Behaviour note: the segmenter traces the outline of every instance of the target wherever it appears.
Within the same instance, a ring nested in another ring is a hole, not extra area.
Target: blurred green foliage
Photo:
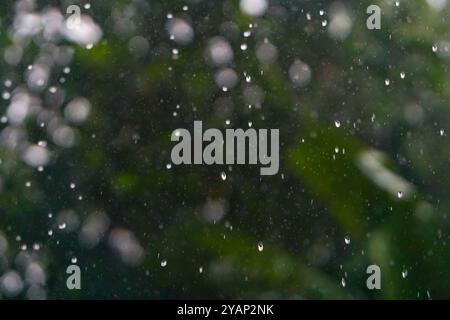
[[[344,40],[333,39],[322,24],[338,1],[273,1],[264,17],[247,17],[239,8],[239,1],[94,1],[88,12],[103,30],[103,39],[90,50],[78,45],[64,88],[67,100],[77,96],[88,97],[92,106],[88,120],[78,127],[79,143],[72,148],[57,148],[52,162],[42,173],[24,164],[13,150],[1,147],[0,231],[7,236],[9,247],[0,264],[0,273],[15,267],[21,243],[42,243],[39,253],[34,253],[45,268],[48,298],[212,298],[419,299],[450,298],[448,232],[450,142],[448,138],[450,114],[448,57],[434,53],[431,46],[450,37],[446,21],[450,8],[435,12],[425,1],[401,1],[397,8],[394,1],[356,1],[341,3],[352,20],[352,31]],[[192,128],[193,120],[202,120],[205,127],[224,127],[247,128],[250,120],[254,128],[280,128],[280,173],[275,176],[261,177],[256,166],[191,166],[166,166],[170,161],[170,133],[177,128]],[[137,264],[125,264],[108,243],[109,232],[96,248],[87,249],[79,243],[79,231],[47,233],[55,224],[47,214],[72,209],[83,223],[92,212],[104,212],[110,219],[110,229],[123,228],[131,230],[145,253]],[[219,34],[226,38],[235,52],[230,66],[239,77],[241,83],[224,93],[214,80],[217,69],[204,58],[208,41]],[[193,42],[181,46],[171,41],[165,27],[168,12],[189,21],[194,31]],[[1,76],[20,82],[40,45],[31,42],[18,66],[0,62]],[[298,58],[310,67],[313,76],[307,86],[295,87],[290,79],[289,68]],[[67,291],[65,270],[74,255],[82,271],[82,291]],[[1,14],[0,48],[9,47],[8,27],[13,22],[14,1],[6,1]],[[373,2],[382,8],[382,30],[366,30],[366,7]],[[254,53],[266,37],[277,49],[277,58],[264,64]],[[366,268],[372,264],[380,265],[382,290],[366,289]],[[130,53],[129,40],[137,35],[147,38],[150,50],[139,58]],[[207,201],[222,204],[226,214],[214,224],[204,218]],[[248,87],[258,88],[264,97],[260,107],[249,108],[243,93]],[[117,13],[128,14],[133,28],[127,33],[117,33]],[[25,123],[31,142],[46,139],[34,121]],[[38,8],[53,5],[65,12],[68,1],[39,1]],[[395,185],[405,181],[410,191],[399,199]],[[252,36],[247,39],[241,35],[253,24]],[[376,178],[392,182],[391,186],[376,183]],[[232,32],[225,32],[224,23],[233,24]],[[2,100],[0,108],[3,113],[9,102]],[[246,51],[239,49],[243,40],[249,45]],[[243,73],[251,75],[251,82],[246,84]],[[219,177],[222,171],[228,172],[225,182]],[[263,252],[256,249],[259,242],[265,243]],[[374,161],[376,167],[367,167],[367,161]],[[172,48],[180,49],[176,60]]]

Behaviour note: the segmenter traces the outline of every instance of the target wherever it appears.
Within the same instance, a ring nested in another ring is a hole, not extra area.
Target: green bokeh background
[[[48,140],[54,153],[51,164],[41,173],[23,163],[15,151],[1,146],[0,230],[8,240],[8,250],[0,260],[0,274],[15,268],[21,243],[28,244],[29,254],[43,265],[47,280],[44,286],[48,298],[148,298],[155,299],[184,298],[387,299],[450,298],[449,204],[450,123],[449,59],[432,51],[433,44],[450,38],[447,18],[450,6],[437,13],[424,1],[367,1],[342,1],[352,19],[351,33],[344,40],[331,39],[318,11],[329,11],[336,1],[271,1],[267,14],[257,18],[243,15],[238,1],[93,1],[87,12],[103,30],[103,39],[90,50],[70,43],[75,51],[64,88],[67,100],[82,95],[93,104],[88,120],[77,127],[80,142],[72,148],[55,147],[33,118],[24,123],[29,141]],[[177,128],[192,128],[193,120],[202,120],[205,128],[247,128],[250,120],[254,128],[280,128],[280,172],[274,176],[259,176],[259,166],[209,166],[166,166],[170,161],[170,133]],[[54,223],[48,216],[71,208],[83,223],[92,212],[102,211],[110,218],[110,229],[123,228],[131,230],[146,253],[136,265],[125,264],[108,244],[108,232],[98,246],[88,250],[78,243],[78,229],[70,233],[56,231],[51,238],[47,233]],[[225,93],[217,86],[214,76],[217,69],[206,62],[204,53],[209,39],[218,35],[226,36],[235,53],[231,66],[240,77],[240,84]],[[374,176],[366,173],[361,156],[377,154],[380,171],[370,171],[376,176],[388,172],[408,182],[415,191],[400,199],[396,191],[376,184]],[[181,47],[169,39],[165,26],[168,12],[188,20],[196,33],[192,42]],[[0,57],[0,77],[20,84],[40,45],[30,41],[18,66],[10,66]],[[3,1],[1,12],[0,53],[11,44],[8,30],[14,18],[14,1]],[[296,59],[306,62],[312,71],[311,81],[304,87],[294,87],[287,72]],[[226,215],[219,221],[209,224],[202,216],[202,208],[209,199],[226,202]],[[82,290],[71,291],[66,288],[66,268],[75,255],[82,270]],[[265,37],[278,49],[277,59],[267,64],[259,62],[254,50]],[[116,33],[112,11],[130,12],[135,28],[126,35]],[[243,90],[251,85],[258,86],[265,97],[261,108],[249,109],[243,98]],[[382,30],[366,29],[366,7],[375,3],[382,8]],[[137,58],[129,52],[128,41],[137,34],[149,40],[149,53]],[[381,290],[366,289],[366,268],[373,263],[381,266]],[[38,1],[36,10],[54,5],[64,12],[68,1]],[[221,24],[232,21],[238,29],[236,36],[223,35]],[[217,110],[215,101],[226,98],[232,109],[225,115]],[[258,25],[248,40],[241,36],[250,23]],[[9,101],[1,100],[0,114],[6,111]],[[32,252],[32,243],[41,243],[40,252]],[[172,48],[179,48],[179,59],[173,59]],[[243,78],[244,72],[253,76],[250,85]],[[411,121],[411,113],[420,112],[419,120]],[[256,248],[259,241],[265,243],[262,253]],[[243,40],[249,45],[246,51],[239,49]],[[26,280],[24,290],[17,298],[26,298]],[[228,172],[224,182],[219,175],[222,171]],[[53,82],[57,83],[59,71],[55,71]],[[164,258],[168,266],[160,267]],[[74,181],[75,191],[68,187]]]

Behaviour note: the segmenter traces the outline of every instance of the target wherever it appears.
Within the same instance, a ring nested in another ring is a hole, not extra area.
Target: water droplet
[[[11,96],[11,95],[8,91],[4,91],[2,94],[2,98],[5,100],[9,100]]]
[[[199,273],[203,273],[203,267],[199,267]]]
[[[167,164],[166,165],[166,169],[171,169],[172,165],[169,163]]]
[[[433,44],[432,46],[432,50],[433,52],[437,52],[438,48],[436,44]]]
[[[53,234],[53,230],[49,230],[48,233],[49,236],[52,236]]]
[[[320,10],[319,12],[320,16],[323,16],[325,12],[323,11],[325,10]]]
[[[230,120],[226,120],[225,123],[226,125],[230,125],[231,121]]]
[[[62,230],[66,228],[66,223],[60,223],[58,226],[59,229]]]
[[[400,4],[400,2],[398,1],[396,1],[395,4],[398,8]]]
[[[322,24],[323,27],[327,26],[327,22],[328,24],[327,20],[323,20],[322,23]]]
[[[248,47],[246,43],[242,43],[240,46],[240,49],[243,51],[247,50]]]
[[[28,180],[25,184],[26,187],[31,187],[31,182],[29,181]]]
[[[90,50],[91,49],[92,49],[94,45],[91,43],[86,45],[86,49]]]
[[[389,86],[390,82],[390,80],[389,79],[385,79],[385,85],[388,86]]]
[[[33,250],[38,251],[39,251],[41,247],[39,243],[34,243],[33,246]]]
[[[349,235],[345,236],[344,240],[345,244],[349,245],[351,242],[351,240],[349,236],[347,236]]]
[[[341,125],[340,121],[338,120],[337,120],[334,122],[336,127],[339,128]]]
[[[248,126],[251,127],[252,127],[252,122],[250,121],[248,121]]]
[[[408,274],[408,272],[405,268],[402,272],[402,278],[406,278]]]
[[[401,79],[405,79],[406,75],[405,72],[401,72],[400,75]]]
[[[261,242],[259,242],[258,245],[258,251],[261,252],[264,250],[264,244]]]
[[[75,183],[71,183],[70,186],[71,189],[74,189],[76,187]]]
[[[440,132],[440,136],[444,136],[445,132],[444,129],[441,129]]]
[[[345,278],[342,278],[341,281],[341,285],[342,287],[346,287],[346,283]]]
[[[77,258],[76,257],[72,257],[71,260],[71,261],[73,264],[77,263]]]
[[[245,36],[246,38],[251,36],[251,31],[245,31],[243,34],[244,38]]]
[[[90,3],[86,3],[84,6],[85,9],[87,10],[91,8],[91,4]]]
[[[402,191],[398,191],[397,193],[397,197],[400,199],[403,198],[403,192]]]
[[[224,182],[227,178],[227,176],[225,172],[223,170],[221,173],[221,178]]]
[[[166,267],[167,265],[167,260],[162,260],[161,263],[161,267]]]

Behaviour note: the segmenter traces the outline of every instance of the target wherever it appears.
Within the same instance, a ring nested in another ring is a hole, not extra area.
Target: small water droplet
[[[390,85],[390,80],[389,79],[385,79],[385,85],[388,86]]]
[[[433,52],[437,52],[438,48],[436,44],[433,44],[432,46],[432,50]]]
[[[86,49],[90,50],[91,49],[92,49],[94,45],[91,43],[86,45]]]
[[[203,273],[203,267],[199,267],[199,273]]]
[[[406,278],[408,274],[408,272],[406,269],[402,271],[402,278]]]
[[[8,91],[4,91],[2,94],[2,99],[7,100],[9,100],[11,96],[11,95]]]
[[[341,285],[342,287],[346,287],[346,283],[345,278],[342,278],[341,281]]]
[[[406,75],[405,72],[401,72],[400,75],[401,79],[405,79]]]
[[[26,187],[31,187],[31,182],[29,181],[28,180],[25,184]]]
[[[171,169],[172,165],[169,163],[167,164],[166,165],[166,169]]]
[[[77,263],[77,258],[76,257],[72,257],[71,260],[71,261],[73,264]]]
[[[440,136],[444,136],[445,132],[444,129],[441,129],[440,132]]]
[[[62,230],[66,228],[66,223],[60,223],[58,226],[59,229]]]
[[[247,50],[248,47],[246,43],[242,43],[240,46],[240,49],[243,51]]]
[[[167,260],[162,260],[161,263],[161,267],[166,267],[167,265]]]
[[[258,245],[258,251],[261,252],[264,250],[264,244],[261,242],[259,242]]]
[[[74,189],[76,187],[75,183],[71,183],[70,186],[71,189]]]
[[[398,191],[397,193],[397,197],[400,199],[403,198],[403,192],[402,191]]]
[[[339,128],[341,125],[340,121],[338,120],[337,120],[334,122],[336,127]]]
[[[351,242],[351,240],[349,236],[347,236],[349,235],[345,236],[344,240],[345,244],[349,245]]]
[[[225,172],[223,170],[221,173],[221,178],[224,182],[227,178],[227,176]]]

